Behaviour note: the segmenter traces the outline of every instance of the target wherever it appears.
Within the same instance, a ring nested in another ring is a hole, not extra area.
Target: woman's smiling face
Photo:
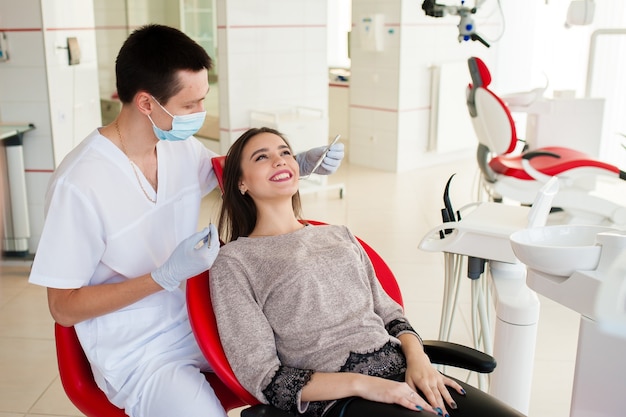
[[[298,190],[299,167],[291,149],[281,137],[272,133],[264,132],[256,135],[248,140],[243,149],[241,161],[241,168],[242,176],[239,181],[239,190],[248,193],[254,200],[267,198],[286,197],[291,198]]]

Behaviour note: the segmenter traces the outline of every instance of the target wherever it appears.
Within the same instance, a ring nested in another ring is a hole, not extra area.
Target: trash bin
[[[3,163],[3,208],[2,206],[4,236],[3,243],[3,255],[25,257],[29,252],[29,246],[30,230],[25,178],[25,174],[23,154],[23,136],[25,132],[34,129],[34,125],[14,125],[0,124],[0,139],[2,143]]]

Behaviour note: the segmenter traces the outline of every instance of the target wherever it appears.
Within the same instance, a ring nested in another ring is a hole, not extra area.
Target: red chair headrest
[[[468,63],[474,86],[487,88],[490,84],[492,80],[489,70],[485,64],[480,58],[476,57],[472,57],[468,59]]]

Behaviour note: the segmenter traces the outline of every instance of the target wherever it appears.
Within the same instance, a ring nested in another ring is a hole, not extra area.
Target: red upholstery
[[[223,170],[226,157],[224,156],[216,156],[218,157],[213,157],[211,161],[212,163],[213,168],[218,181],[219,188],[223,191]]]
[[[260,402],[244,389],[236,378],[227,360],[221,344],[217,330],[217,326],[212,307],[209,288],[209,272],[207,271],[192,278],[188,279],[186,288],[187,296],[187,304],[191,325],[196,339],[202,351],[215,373],[223,382],[227,387],[247,404],[254,405]]]
[[[485,63],[478,57],[469,57],[470,67],[477,67],[479,80],[475,80],[474,85],[468,88],[479,88],[485,90],[493,99],[497,101],[505,113],[512,132],[508,149],[501,155],[494,156],[489,162],[489,167],[498,174],[523,180],[535,180],[525,170],[522,165],[523,154],[511,154],[516,148],[518,139],[516,134],[515,125],[508,106],[494,93],[487,88],[491,82],[491,75]],[[555,176],[577,168],[597,168],[609,175],[620,176],[620,170],[615,166],[595,159],[584,153],[569,148],[559,147],[547,147],[538,149],[532,149],[528,152],[550,152],[559,156],[534,156],[529,161],[533,168],[546,175]],[[480,114],[480,109],[476,109],[477,117],[493,117],[493,114]],[[479,103],[473,103],[476,107]]]
[[[475,57],[473,58],[475,61],[477,69],[478,67],[479,74],[481,81],[481,85],[483,88],[487,88],[491,83],[492,79],[490,73],[487,66],[486,65],[480,58]]]
[[[89,363],[78,340],[74,327],[65,327],[55,323],[55,336],[58,364],[61,381],[66,394],[72,403],[83,413],[88,417],[127,417],[124,411],[111,404],[103,392],[99,389],[94,380],[92,371]],[[215,374],[207,373],[206,378],[213,388],[222,405],[227,411],[247,404],[238,398]]]
[[[74,405],[83,413],[89,417],[126,417],[124,411],[111,404],[105,395],[97,386],[94,380],[92,371],[76,335],[74,327],[64,327],[55,322],[55,336],[58,364],[61,381],[67,396]]]
[[[602,169],[619,175],[620,172],[618,168],[610,164],[594,159],[583,153],[570,148],[556,147],[545,147],[540,150],[560,155],[559,159],[548,156],[537,156],[533,158],[531,163],[534,168],[547,175],[554,176],[575,168],[588,167],[592,167]],[[524,180],[534,180],[524,169],[522,165],[522,155],[515,155],[507,154],[492,158],[488,165],[496,172],[504,175],[513,177]]]
[[[210,296],[209,279],[209,271],[187,280],[187,303],[190,321],[194,333],[200,347],[215,373],[231,391],[248,404],[252,405],[259,404],[258,400],[243,388],[235,376],[227,360],[220,341]],[[370,258],[380,282],[387,293],[402,306],[403,302],[399,286],[391,270],[382,258],[368,245],[361,240],[357,238]],[[324,223],[316,221],[307,221],[313,225],[323,225]]]

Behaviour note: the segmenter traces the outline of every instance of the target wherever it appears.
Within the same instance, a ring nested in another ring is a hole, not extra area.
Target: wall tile
[[[399,90],[398,105],[400,109],[405,109],[430,108],[431,100],[430,94],[431,90],[432,68],[423,65],[411,71],[401,71],[398,80],[398,85],[402,87]]]
[[[218,44],[220,52],[220,56],[224,55],[227,57],[232,54],[245,54],[256,53],[260,48],[262,44],[265,44],[264,40],[257,35],[261,30],[257,28],[247,28],[245,29],[240,29],[218,30]],[[230,51],[226,50],[229,43],[237,47]],[[255,65],[252,61],[249,65]],[[228,39],[228,43],[226,41]]]
[[[42,31],[37,28],[32,31],[19,32],[11,31],[6,32],[7,41],[9,53],[9,61],[1,64],[3,68],[39,67],[42,66],[41,59],[43,55],[44,43]]]
[[[427,147],[429,123],[429,112],[413,110],[400,113],[398,117],[398,132],[396,136],[406,138],[398,144],[398,156],[397,167],[398,171],[404,171],[415,168],[417,155],[425,155],[427,151]]]
[[[53,147],[55,166],[59,164],[66,155],[70,152],[74,145],[74,135],[73,104],[70,98],[66,101],[50,100],[50,112],[54,143]],[[64,138],[64,140],[56,140],[59,138]]]
[[[351,164],[367,166],[382,170],[393,172],[397,170],[397,165],[396,144],[395,135],[388,132],[374,132],[358,128],[352,127],[350,139],[350,148],[349,159]]]
[[[0,6],[0,28],[16,29],[33,28],[40,28],[42,23],[41,4],[41,0],[19,0],[19,7],[16,7],[16,2],[8,0],[1,3]]]
[[[227,130],[234,131],[249,125],[250,110],[264,110],[271,111],[301,106],[319,108],[326,114],[328,106],[326,52],[326,2],[306,0],[267,0],[261,1],[241,0],[225,2],[218,1],[218,41],[220,49],[220,119],[226,114],[227,122],[221,125]],[[320,145],[326,142],[326,135],[322,135]],[[224,110],[223,102],[227,103],[228,108]],[[228,85],[227,90],[223,88],[224,83]],[[316,93],[322,89],[325,93]],[[313,64],[311,56],[316,59]]]
[[[56,29],[59,28],[82,28],[94,26],[94,14],[93,1],[75,0],[47,0],[41,2],[41,7],[44,27]]]
[[[300,53],[305,46],[305,28],[295,25],[291,27],[282,27],[257,29],[257,34],[259,37],[259,47],[266,53],[282,53],[286,54],[295,53]]]
[[[47,89],[45,70],[43,67],[33,67],[19,68],[3,67],[0,74],[0,97],[3,102],[20,101],[38,101],[45,97]]]
[[[126,10],[127,0],[93,0],[94,8],[94,20],[96,27],[118,27],[121,25],[125,26],[126,18]]]

